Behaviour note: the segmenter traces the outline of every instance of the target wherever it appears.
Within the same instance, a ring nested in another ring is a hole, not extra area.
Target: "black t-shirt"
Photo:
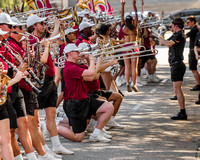
[[[196,46],[200,47],[200,32],[198,32],[196,36],[195,42],[194,46]]]
[[[175,42],[175,44],[169,48],[169,62],[170,64],[177,61],[182,61],[184,59],[183,54],[185,43],[186,41],[185,36],[183,32],[183,30],[179,30],[181,31],[176,32],[171,36],[169,40],[171,40]]]
[[[189,38],[190,36],[190,41],[189,48],[193,50],[194,48],[194,46],[196,35],[199,31],[197,27],[198,26],[195,26],[190,30],[191,31],[186,34]]]

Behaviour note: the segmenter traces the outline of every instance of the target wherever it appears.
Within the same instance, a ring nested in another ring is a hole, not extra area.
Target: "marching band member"
[[[88,97],[86,81],[92,81],[95,74],[95,69],[94,58],[91,54],[89,57],[89,63],[90,61],[89,67],[82,65],[77,64],[79,57],[80,48],[79,48],[74,44],[69,44],[65,47],[64,51],[68,56],[63,73],[64,78],[65,82],[64,97],[64,103],[63,108],[69,120],[70,129],[65,127],[59,126],[59,134],[64,137],[73,141],[82,141],[84,137],[87,124],[87,120],[93,115],[98,115],[97,125],[90,137],[90,141],[110,142],[110,139],[105,138],[102,134],[102,130],[103,128],[110,118],[113,112],[113,106],[107,102],[95,99],[92,97]]]
[[[41,141],[40,137],[35,121],[34,115],[35,109],[39,109],[36,93],[33,91],[31,87],[26,84],[24,80],[21,80],[19,83],[19,87],[21,90],[23,94],[26,107],[26,109],[28,120],[28,124],[33,145],[39,155],[39,159],[50,159],[48,160],[53,159],[55,158],[48,154],[47,154],[43,147],[42,141]],[[25,53],[25,47],[24,49],[21,42],[18,42],[21,40],[22,36],[23,35],[19,34],[12,33],[10,37],[8,37],[8,45],[14,53],[14,54],[18,55],[19,59],[21,58],[22,59],[26,58],[27,55],[25,54],[32,54],[30,53]],[[14,17],[10,18],[15,22],[17,23],[17,24],[13,26],[13,31],[17,31],[19,33],[23,33],[23,30],[25,23],[20,23],[18,19]]]
[[[12,91],[10,94],[12,102],[12,105],[14,109],[15,110],[11,109],[8,110],[10,118],[11,124],[11,138],[14,155],[16,159],[22,159],[22,158],[18,144],[15,138],[15,129],[18,127],[19,138],[22,145],[27,155],[28,159],[35,160],[33,159],[37,159],[37,158],[33,150],[30,133],[28,127],[28,121],[25,108],[24,98],[22,93],[20,89],[19,90],[19,85],[17,82],[16,84],[12,86]],[[8,14],[4,13],[0,13],[0,20],[1,20],[0,24],[0,28],[5,31],[9,31],[8,32],[12,31],[12,25],[16,25],[17,24],[13,22]],[[25,69],[26,65],[20,64],[22,65],[18,67],[23,71],[25,71]],[[14,59],[11,55],[11,58],[8,59],[10,62],[14,64]],[[17,116],[17,121],[16,121],[15,117],[15,113]],[[5,41],[7,37],[4,37]]]
[[[122,9],[121,16],[121,23],[122,27],[124,24],[124,28],[123,30],[125,38],[125,43],[128,42],[137,41],[138,39],[138,30],[139,24],[136,5],[136,0],[134,0],[132,1],[133,5],[133,7],[135,14],[135,19],[130,15],[126,16],[124,21],[124,6],[126,2],[126,0],[121,0]],[[138,57],[134,58],[128,59],[124,59],[125,67],[125,74],[127,90],[129,92],[133,91],[131,89],[129,80],[131,76],[131,78],[133,83],[133,86],[132,87],[135,92],[137,92],[139,91],[136,85],[137,77],[137,71],[138,61]],[[136,48],[135,51],[138,51]],[[126,57],[128,56],[123,56]]]
[[[65,30],[65,33],[66,43],[65,45],[65,43],[62,44],[60,48],[60,52],[59,57],[62,57],[63,55],[64,47],[65,49],[66,44],[70,44],[68,43],[75,43],[76,41],[76,33],[77,29],[69,28]],[[65,85],[63,75],[63,68],[62,68],[60,73],[61,75],[61,92],[59,96],[58,97],[56,106],[58,107],[62,100],[63,100],[64,88]]]
[[[52,151],[56,153],[63,154],[73,154],[73,152],[68,150],[62,146],[58,137],[58,134],[56,125],[55,121],[56,109],[57,93],[57,89],[56,85],[54,81],[55,72],[54,63],[49,52],[49,49],[50,45],[48,40],[43,40],[43,42],[41,37],[40,37],[44,32],[44,23],[43,21],[47,18],[41,18],[36,15],[32,15],[28,17],[27,22],[27,27],[31,27],[34,28],[33,33],[35,37],[36,35],[41,42],[42,40],[42,46],[45,47],[44,51],[41,57],[41,63],[47,64],[48,68],[45,74],[44,85],[40,88],[42,92],[38,95],[38,101],[40,110],[41,109],[45,109],[46,117],[46,125],[47,129],[49,132],[53,146],[53,147]],[[43,138],[43,143],[45,150],[49,150],[48,146],[45,143]],[[34,40],[30,41],[30,44],[36,43],[37,41],[34,37],[33,39]],[[39,115],[39,111],[38,109],[37,114],[38,115]],[[38,125],[39,123],[39,116],[38,117]],[[41,131],[39,128],[39,132],[41,133]],[[39,54],[41,53],[36,53]]]
[[[170,26],[174,32],[172,36],[167,40],[166,40],[162,37],[156,32],[152,28],[153,35],[154,35],[159,38],[160,44],[161,45],[163,45],[169,47],[169,61],[170,65],[171,79],[173,83],[173,85],[174,91],[177,96],[179,105],[180,107],[180,111],[178,114],[171,116],[171,119],[174,120],[187,120],[187,116],[185,108],[185,100],[184,95],[182,91],[182,86],[183,78],[185,73],[186,67],[184,63],[183,62],[183,53],[186,40],[183,31],[184,25],[184,21],[180,18],[175,18],[170,25]]]

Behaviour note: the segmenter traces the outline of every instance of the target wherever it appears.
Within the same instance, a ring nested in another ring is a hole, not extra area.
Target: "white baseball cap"
[[[2,12],[1,14],[0,12],[0,24],[7,24],[11,25],[15,25],[18,23],[13,22],[11,19],[10,15],[6,13]]]
[[[92,24],[88,22],[81,22],[79,26],[79,31],[81,31],[86,28],[94,26],[96,24]]]
[[[78,46],[78,48],[82,48],[80,49],[86,51],[88,50],[89,52],[89,48],[87,43],[80,43]]]
[[[78,47],[73,43],[69,43],[66,47],[65,45],[64,52],[66,54],[73,51],[79,51],[82,49]]]
[[[81,11],[81,14],[86,15],[86,14],[90,14],[91,12],[89,10],[85,9]]]
[[[48,18],[46,17],[41,18],[34,14],[35,15],[30,15],[27,20],[26,23],[27,27],[29,27],[35,24],[36,23],[44,21]]]
[[[78,17],[84,17],[85,15],[81,12],[77,12]]]
[[[14,26],[22,26],[26,25],[26,23],[22,23],[15,17],[11,17],[11,20],[16,23],[18,23]]]
[[[69,28],[65,30],[65,35],[66,35],[70,33],[72,33],[78,30],[78,29]]]
[[[4,35],[8,33],[7,31],[2,31],[0,28],[0,35]]]

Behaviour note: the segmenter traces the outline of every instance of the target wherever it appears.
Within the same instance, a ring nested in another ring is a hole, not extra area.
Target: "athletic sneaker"
[[[137,83],[141,84],[142,85],[147,85],[147,82],[142,79],[141,76],[138,76],[137,79]]]
[[[123,85],[122,84],[121,77],[118,76],[115,81],[117,86],[119,87]]]
[[[65,148],[61,145],[60,147],[53,148],[52,151],[57,154],[69,155],[73,155],[74,153],[74,152],[69,150]]]
[[[89,138],[89,141],[94,142],[106,142],[107,143],[111,141],[110,139],[106,138],[101,134],[103,133],[101,133],[97,135],[93,133],[92,133]]]
[[[103,126],[105,127],[101,130],[104,131],[106,134],[111,135],[113,134],[111,132],[106,130],[105,128],[108,128],[109,130],[109,127]]]
[[[59,155],[55,153],[50,150],[51,151],[47,151],[47,153],[51,155],[55,158],[62,159],[62,155]]]
[[[38,155],[38,160],[63,160],[60,158],[53,158],[55,157],[51,155],[47,153],[47,154],[44,155],[46,156],[42,156]]]
[[[112,138],[112,136],[108,134],[103,130],[102,129],[101,133],[105,138],[110,139]]]
[[[96,126],[97,123],[98,122],[93,119],[91,119],[89,124],[86,129],[86,130],[88,133],[92,133],[94,130]]]
[[[106,125],[106,126],[110,128],[123,129],[125,127],[119,124],[113,119],[111,121],[110,119]]]

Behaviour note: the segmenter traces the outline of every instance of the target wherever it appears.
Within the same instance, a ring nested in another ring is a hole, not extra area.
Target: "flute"
[[[0,53],[0,57],[12,70],[13,68],[13,71],[17,72],[20,70],[17,68],[10,62],[1,54]],[[27,78],[23,78],[23,79],[33,90],[36,94],[39,94],[41,91],[33,85],[31,81],[28,79]]]
[[[27,71],[34,79],[40,86],[44,84],[43,83],[36,75],[31,69],[28,69]],[[8,49],[8,51],[21,65],[23,63],[13,52],[6,44],[2,43],[1,43],[4,47],[7,51]]]

